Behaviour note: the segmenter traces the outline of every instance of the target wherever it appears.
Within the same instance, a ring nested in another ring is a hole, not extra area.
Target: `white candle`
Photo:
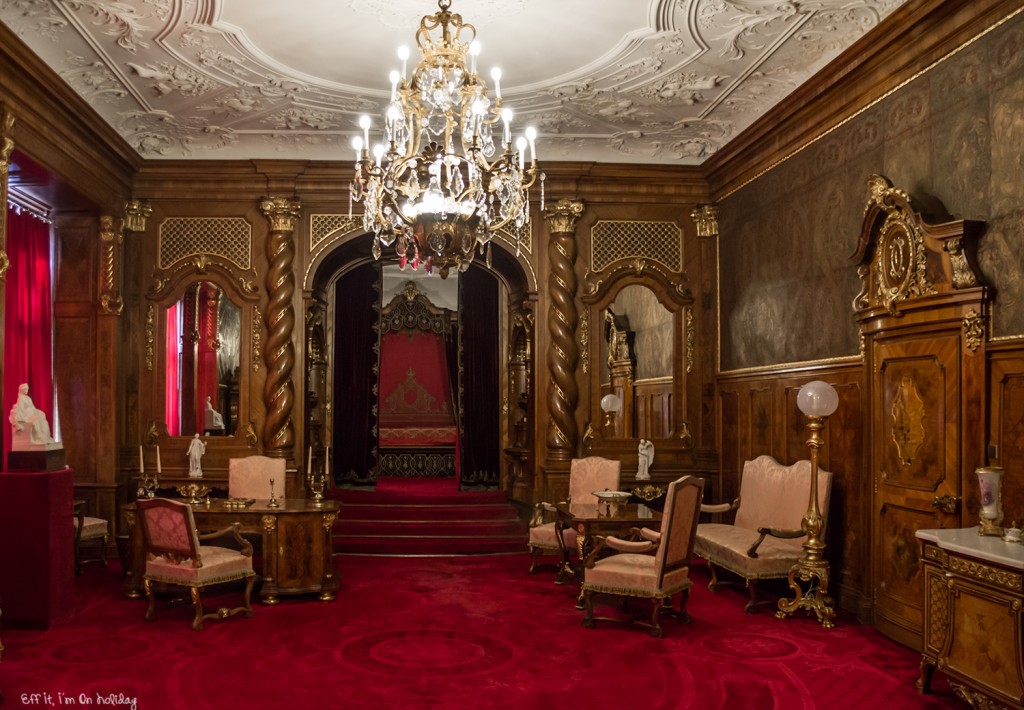
[[[408,46],[400,46],[398,49],[398,56],[402,63],[401,79],[404,82],[406,78],[407,62],[410,52]]]
[[[495,95],[496,99],[501,99],[500,81],[502,74],[500,68],[494,67],[491,72],[492,79],[494,80],[495,91]]]
[[[389,78],[391,82],[391,102],[395,101],[398,83],[400,78],[398,71],[393,71],[390,73]]]
[[[503,121],[503,137],[502,141],[505,146],[509,146],[511,142],[511,137],[510,124],[513,114],[510,108],[504,108],[501,113],[501,117]]]
[[[517,138],[516,145],[518,153],[518,157],[519,167],[521,171],[524,167],[525,153],[527,142],[524,137]]]
[[[526,128],[525,134],[529,145],[530,153],[530,157],[531,165],[535,160],[535,143],[537,132],[533,125]]]
[[[358,163],[362,160],[363,139],[358,135],[353,137],[352,142],[352,146],[356,154],[356,163],[358,169]]]
[[[156,447],[156,465],[158,474],[162,473],[161,461],[160,454],[160,448],[158,444]]]
[[[330,447],[326,445],[325,454],[325,477],[330,475]]]
[[[370,144],[369,137],[369,129],[371,125],[371,121],[368,115],[362,115],[359,120],[359,124],[362,129],[364,134],[363,137],[364,143],[368,148]]]
[[[139,461],[140,473],[144,473],[144,458],[143,447],[141,444],[139,447]]]
[[[309,446],[307,456],[307,464],[306,468],[307,472],[312,472],[312,446]]]

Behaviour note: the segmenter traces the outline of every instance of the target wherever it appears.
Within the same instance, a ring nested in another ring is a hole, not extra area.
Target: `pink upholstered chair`
[[[619,486],[621,465],[619,461],[595,456],[581,459],[573,459],[570,466],[569,487],[569,502],[576,503],[597,501],[592,495],[593,491],[609,490],[617,490]],[[555,522],[545,522],[545,517],[556,510],[553,504],[540,502],[536,507],[529,532],[530,533],[528,546],[531,552],[531,566],[528,573],[534,574],[536,568],[538,555],[545,553],[562,555],[562,563],[566,562],[566,550],[576,548],[576,532],[570,529],[562,530],[562,545],[556,537]]]
[[[259,500],[267,500],[271,498],[270,478],[274,480],[273,492],[275,497],[280,499],[285,497],[286,463],[284,459],[261,456],[249,456],[242,458],[230,458],[228,464],[228,482],[229,496],[233,498],[251,498]]]
[[[75,501],[74,514],[74,568],[76,574],[81,574],[84,562],[95,561],[101,561],[105,566],[106,562],[106,550],[109,539],[109,525],[106,519],[98,518],[84,515],[84,501]],[[94,558],[84,559],[81,552],[83,544],[95,544],[98,548],[98,557]]]
[[[198,535],[191,505],[173,500],[156,498],[138,500],[137,505],[147,556],[144,578],[144,587],[149,603],[144,620],[151,621],[155,610],[154,584],[189,588],[195,612],[192,628],[202,631],[204,619],[223,618],[243,612],[246,617],[252,617],[251,593],[256,576],[252,564],[252,546],[239,535],[237,523],[218,532]],[[222,608],[204,615],[201,592],[205,587],[244,579],[244,605],[232,609]],[[241,550],[200,544],[200,542],[231,535]]]
[[[663,633],[659,620],[660,613],[671,610],[671,596],[681,592],[678,615],[684,623],[690,621],[686,607],[691,581],[689,575],[690,561],[703,493],[704,479],[686,475],[669,485],[660,532],[648,529],[633,529],[639,540],[625,540],[615,537],[598,538],[598,542],[586,560],[582,587],[585,613],[583,625],[591,629],[596,619],[614,621],[633,620],[621,617],[593,617],[593,599],[596,594],[653,599],[653,610],[649,626],[651,635],[659,639]],[[615,554],[601,557],[608,549],[614,550]]]
[[[764,455],[743,464],[739,498],[729,504],[703,505],[702,513],[727,513],[735,510],[734,524],[706,523],[698,525],[694,554],[707,560],[711,574],[709,589],[715,590],[723,583],[718,577],[719,567],[741,578],[747,587],[749,600],[744,610],[752,614],[759,603],[756,591],[756,580],[787,577],[791,568],[800,559],[805,535],[801,529],[802,520],[808,508],[811,475],[810,462],[804,459],[790,466],[784,466],[770,456]],[[827,525],[832,476],[830,472],[818,469],[818,502],[824,525]]]

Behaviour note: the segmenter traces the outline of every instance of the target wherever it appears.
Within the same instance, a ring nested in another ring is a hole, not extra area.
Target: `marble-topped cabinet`
[[[1024,666],[1022,662],[1022,605],[1024,601],[1024,543],[1005,541],[998,537],[980,535],[977,528],[920,530],[915,534],[921,543],[924,568],[924,627],[921,672],[918,688],[928,693],[932,672],[936,668],[946,676],[955,692],[975,707],[1006,707],[1024,708]]]

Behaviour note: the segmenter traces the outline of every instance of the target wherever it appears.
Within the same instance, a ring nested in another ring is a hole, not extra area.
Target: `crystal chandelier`
[[[490,264],[490,241],[497,230],[514,225],[518,230],[529,222],[529,190],[540,177],[542,210],[544,175],[538,171],[535,155],[536,130],[529,126],[513,145],[511,129],[512,111],[502,107],[499,69],[493,69],[494,95],[489,97],[487,84],[476,71],[480,48],[474,26],[463,22],[461,15],[448,12],[451,0],[438,0],[439,12],[423,17],[415,37],[422,56],[410,78],[405,77],[409,48],[398,49],[403,71],[391,71],[391,97],[384,114],[382,142],[370,146],[370,117],[360,117],[361,136],[353,137],[352,145],[356,153],[355,176],[350,189],[350,199],[364,203],[363,228],[374,234],[373,255],[379,260],[383,248],[394,247],[400,266],[423,267],[428,274],[435,268],[443,279],[453,267],[464,272],[479,248]],[[529,148],[529,166],[524,160]]]

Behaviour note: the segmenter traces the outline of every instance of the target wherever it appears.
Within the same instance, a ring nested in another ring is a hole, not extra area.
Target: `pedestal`
[[[7,471],[32,472],[46,472],[59,471],[65,467],[65,458],[63,446],[27,450],[12,450],[7,453]]]
[[[0,603],[3,609],[5,627],[46,628],[72,612],[74,595],[73,524],[73,471],[69,467],[56,471],[0,473]]]

